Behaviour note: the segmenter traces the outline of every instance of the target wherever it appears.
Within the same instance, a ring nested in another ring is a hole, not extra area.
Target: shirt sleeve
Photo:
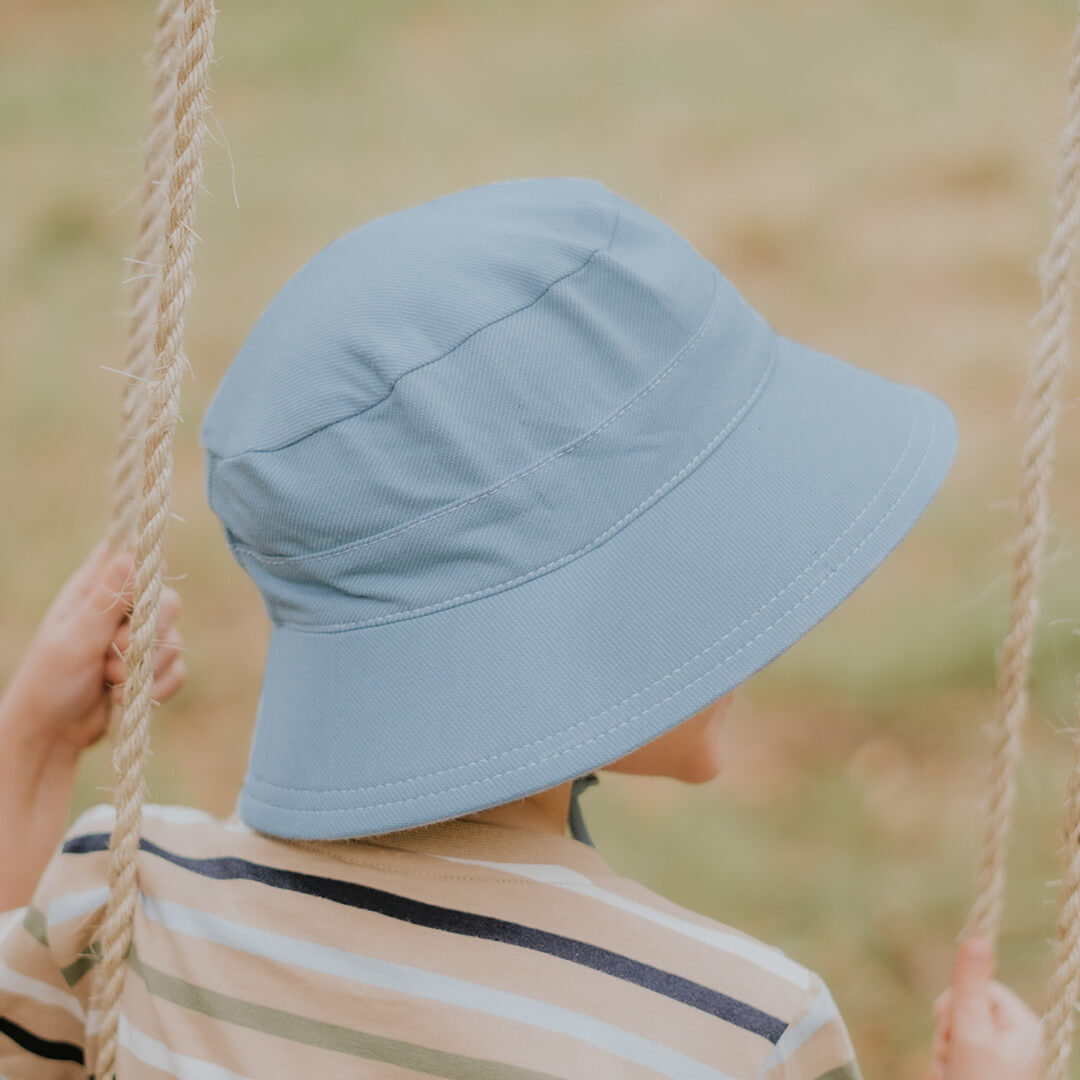
[[[96,935],[102,921],[107,897],[107,850],[88,850],[78,841],[89,834],[107,833],[111,825],[104,807],[88,811],[70,828],[64,842],[48,864],[29,904],[14,912],[0,913],[0,1078],[8,1080],[84,1080],[91,972],[97,961]]]
[[[819,976],[813,975],[800,1008],[764,1063],[758,1075],[758,1080],[862,1080],[850,1036],[829,990]]]

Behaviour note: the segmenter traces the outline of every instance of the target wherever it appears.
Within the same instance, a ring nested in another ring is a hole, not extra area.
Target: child
[[[140,900],[123,999],[119,1075],[201,1077],[715,1078],[850,1080],[859,1076],[848,1034],[821,979],[780,952],[616,876],[587,841],[573,795],[601,767],[705,781],[720,769],[719,735],[732,689],[794,642],[861,583],[911,527],[945,477],[956,445],[952,415],[935,397],[868,374],[777,335],[707,260],[656,218],[590,180],[539,179],[484,185],[378,219],[324,249],[292,278],[259,320],[212,401],[203,426],[209,499],[237,559],[258,584],[273,625],[251,756],[237,814],[225,823],[182,808],[148,808],[139,867]],[[94,1060],[96,1021],[89,994],[104,903],[109,812],[101,807],[78,820],[0,947],[0,1072],[9,1079],[78,1076]],[[1023,1080],[1038,1073],[1037,1025],[1028,1008],[992,979],[986,942],[961,947],[951,988],[935,1008],[944,1080]],[[26,663],[55,672],[49,650],[83,652],[78,668],[102,673],[102,634],[44,634]],[[10,765],[36,732],[63,726],[15,703],[2,709]]]

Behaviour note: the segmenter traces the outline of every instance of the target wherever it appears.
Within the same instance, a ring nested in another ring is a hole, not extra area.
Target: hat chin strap
[[[582,814],[579,801],[581,794],[588,788],[598,783],[600,779],[595,772],[574,779],[571,786],[568,820],[569,829],[573,838],[590,846],[595,847],[585,824]]]

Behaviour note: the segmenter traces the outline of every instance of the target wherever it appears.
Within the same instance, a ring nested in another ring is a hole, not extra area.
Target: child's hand
[[[62,587],[43,619],[1,705],[3,722],[25,739],[42,746],[76,753],[100,739],[106,730],[106,697],[121,701],[126,670],[120,653],[127,648],[129,637],[128,615],[132,599],[133,554],[128,550],[110,556],[103,541]],[[186,677],[180,634],[175,624],[180,611],[180,598],[174,590],[163,586],[155,658],[154,700],[163,701],[177,692]]]
[[[1021,999],[1005,986],[993,981],[993,949],[986,938],[971,938],[961,944],[954,965],[951,986],[937,1000],[933,1009],[936,1028],[932,1067],[925,1080],[1038,1080],[1043,1052],[1041,1026],[1035,1015]]]

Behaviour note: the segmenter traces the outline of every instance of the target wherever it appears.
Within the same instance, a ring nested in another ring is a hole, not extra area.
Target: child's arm
[[[107,697],[120,702],[126,672],[120,653],[127,647],[132,563],[130,551],[111,556],[102,542],[66,582],[45,615],[26,654],[0,702],[0,874],[0,912],[27,904],[43,869],[62,836],[69,807],[80,753],[105,735]],[[181,653],[183,643],[175,625],[180,606],[178,594],[165,586],[162,591],[153,698],[161,702],[179,690],[186,675]]]
[[[936,1027],[934,1061],[926,1080],[1037,1080],[1041,1074],[1042,1048],[1041,1026],[1037,1018],[1024,1002],[1005,986],[992,980],[993,951],[988,939],[972,938],[962,943],[957,954],[950,988],[939,997],[934,1009]]]

